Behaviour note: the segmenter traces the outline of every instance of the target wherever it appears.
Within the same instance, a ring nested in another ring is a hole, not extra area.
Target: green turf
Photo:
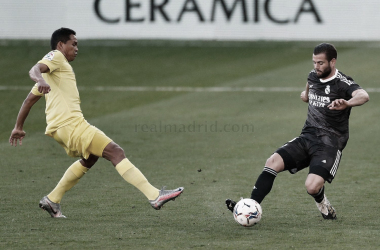
[[[380,249],[378,207],[379,195],[377,139],[379,111],[379,93],[370,93],[371,102],[353,109],[350,123],[351,135],[334,182],[326,187],[327,195],[337,211],[338,221],[324,221],[304,187],[307,170],[294,175],[280,173],[271,192],[262,204],[263,212],[262,222],[252,228],[243,228],[236,224],[224,205],[225,198],[249,197],[251,190],[267,159],[276,148],[299,134],[306,117],[307,105],[299,100],[299,92],[235,92],[231,93],[183,92],[101,92],[90,89],[96,86],[169,86],[196,87],[227,86],[238,87],[304,87],[308,72],[312,69],[311,56],[315,43],[271,42],[178,42],[156,41],[80,41],[80,56],[72,63],[80,87],[87,87],[81,92],[82,108],[87,120],[102,130],[124,148],[127,156],[146,176],[152,184],[158,187],[166,185],[170,188],[185,186],[185,192],[179,199],[166,205],[161,211],[153,210],[139,191],[123,181],[110,163],[101,159],[75,187],[66,194],[62,202],[63,211],[68,219],[52,219],[37,207],[39,199],[53,188],[67,168],[73,161],[54,140],[44,135],[45,123],[43,98],[33,109],[25,125],[27,136],[22,147],[12,148],[7,142],[21,104],[33,84],[28,77],[28,69],[49,50],[47,41],[4,41],[0,47],[2,86],[22,87],[21,90],[0,90],[0,135],[1,168],[0,181],[0,249],[322,249]],[[380,49],[376,44],[338,43],[338,68],[352,77],[365,88],[377,88],[377,59]],[[236,132],[228,131],[233,125]]]

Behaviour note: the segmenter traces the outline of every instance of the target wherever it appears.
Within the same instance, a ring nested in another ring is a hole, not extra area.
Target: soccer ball
[[[236,222],[241,225],[246,227],[250,227],[256,224],[260,221],[262,214],[262,209],[259,203],[252,199],[241,199],[235,206],[233,211],[233,215]]]

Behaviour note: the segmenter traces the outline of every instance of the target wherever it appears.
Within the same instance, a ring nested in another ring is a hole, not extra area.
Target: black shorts
[[[284,162],[286,170],[293,174],[309,166],[309,172],[320,176],[330,183],[332,182],[337,172],[342,154],[338,147],[332,147],[323,143],[316,136],[314,139],[305,137],[301,135],[285,144],[276,151],[282,158]]]

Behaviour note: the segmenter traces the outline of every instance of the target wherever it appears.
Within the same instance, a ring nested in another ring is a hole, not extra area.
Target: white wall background
[[[355,40],[371,41],[380,40],[380,1],[368,0],[222,0],[59,0],[0,0],[0,39],[49,39],[52,32],[61,27],[68,27],[74,29],[77,33],[77,37],[83,39],[189,39],[222,40],[319,40],[323,39],[340,41]],[[97,5],[101,17],[108,20],[113,20],[114,23],[105,22],[96,14],[95,5]],[[161,11],[157,8],[152,7],[162,5]],[[155,20],[152,20],[152,8]],[[227,7],[224,11],[222,2]],[[296,22],[297,13],[299,14]]]

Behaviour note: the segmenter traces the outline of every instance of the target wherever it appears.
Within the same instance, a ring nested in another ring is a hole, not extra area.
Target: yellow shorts
[[[91,125],[84,119],[76,123],[70,124],[60,128],[52,134],[53,138],[63,147],[68,155],[72,157],[82,157],[86,159],[90,156],[90,154],[101,157],[105,147],[113,140],[108,137],[100,130],[94,126]]]

